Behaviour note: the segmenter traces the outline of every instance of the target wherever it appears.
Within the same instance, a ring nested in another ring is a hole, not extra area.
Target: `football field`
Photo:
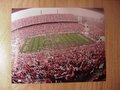
[[[70,33],[68,34],[64,34],[52,35],[42,36],[38,36],[30,38],[27,38],[25,41],[24,45],[21,47],[20,52],[24,53],[37,52],[38,52],[45,49],[52,49],[56,48],[54,49],[68,47],[77,45],[81,45],[88,44],[92,41],[90,40],[84,36],[83,36],[79,34],[74,33]]]

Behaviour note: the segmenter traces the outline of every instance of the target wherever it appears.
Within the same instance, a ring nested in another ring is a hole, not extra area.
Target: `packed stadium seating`
[[[106,75],[105,66],[105,47],[104,41],[97,42],[99,36],[104,36],[104,32],[103,25],[98,21],[94,20],[94,18],[90,18],[86,17],[86,22],[84,23],[82,24],[78,23],[78,21],[77,16],[75,16],[71,14],[47,14],[45,15],[35,16],[22,19],[12,22],[12,74],[12,82],[15,83],[54,83],[65,82],[94,81],[104,80]],[[64,33],[76,33],[81,34],[86,37],[92,40],[93,40],[94,43],[86,44],[88,45],[73,46],[66,48],[57,49],[41,50],[40,52],[28,53],[24,53],[20,52],[20,48],[24,45],[26,38],[31,38],[37,36],[41,36],[55,34],[61,34]],[[85,30],[84,24],[87,23],[89,29],[86,31]],[[85,32],[89,33],[85,35]]]
[[[98,80],[103,76],[105,75],[105,63],[104,48],[104,44],[103,42],[99,42],[99,43],[89,45],[85,45],[77,47],[73,47],[65,49],[58,50],[44,51],[33,54],[19,54],[17,60],[15,65],[14,63],[12,74],[13,74],[12,81],[15,83],[35,83],[35,82],[39,83],[39,82],[43,83],[46,82],[44,83],[50,82],[48,83],[57,82],[66,82],[73,81],[71,82],[78,81],[85,81]],[[96,72],[100,71],[99,73]],[[104,71],[101,71],[102,69]],[[50,53],[45,53],[48,52]],[[91,76],[90,78],[88,77]]]
[[[77,32],[81,33],[86,36],[94,40],[98,40],[99,36],[104,36],[103,25],[100,24],[102,23],[90,18],[86,18],[86,22],[88,25],[89,31],[86,33],[88,33],[87,35],[83,32],[87,32],[84,29],[84,24],[82,25],[78,23],[77,19],[78,18],[74,16],[69,14],[52,14],[50,15],[43,15],[30,17],[18,20],[13,22],[12,25],[12,32],[14,33],[11,33],[16,35],[11,35],[15,38],[17,37],[22,38],[20,37],[25,38],[29,36],[29,37],[35,35],[45,35],[47,33],[52,34],[56,33],[54,34],[61,33],[70,32],[79,33]],[[25,30],[24,31],[24,32],[21,31]],[[28,33],[23,33],[26,32]]]
[[[52,23],[48,24],[36,25],[23,28],[13,31],[12,32],[13,36],[12,34],[13,38],[19,37],[20,38],[25,38],[29,36],[29,37],[39,35],[40,36],[48,34],[52,34],[67,33],[76,33],[80,32],[80,29],[81,31],[83,27],[77,23]]]
[[[13,22],[12,25],[12,30],[17,30],[15,29],[22,28],[23,27],[32,25],[40,23],[39,24],[47,23],[62,22],[77,22],[78,20],[76,19],[78,18],[71,14],[46,14],[48,15],[43,15],[30,17],[21,19]]]

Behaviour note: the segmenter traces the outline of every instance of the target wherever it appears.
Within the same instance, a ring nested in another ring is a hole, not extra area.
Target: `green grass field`
[[[68,47],[74,45],[82,45],[90,43],[91,41],[85,37],[79,34],[71,33],[67,34],[63,34],[55,35],[41,36],[40,36],[29,38],[26,39],[24,44],[20,50],[20,52],[27,53],[33,52],[37,52],[45,49],[61,48]]]

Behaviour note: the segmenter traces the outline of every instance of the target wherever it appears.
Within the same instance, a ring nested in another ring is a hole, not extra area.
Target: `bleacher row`
[[[78,21],[77,17],[71,14],[46,14],[48,15],[43,15],[33,16],[29,17],[14,21],[13,23],[12,21],[12,31],[23,27],[32,25],[37,24],[49,23],[52,22],[50,23],[59,22],[78,22]]]
[[[101,42],[93,44],[89,45],[86,45],[74,47],[66,48],[57,50],[43,51],[35,53],[25,54],[19,54],[17,59],[16,64],[14,64],[12,71],[12,82],[15,83],[52,83],[67,82],[92,81],[96,81],[103,80],[105,77],[105,55],[104,46],[104,42]]]
[[[79,23],[78,24],[77,16],[76,16],[69,14],[47,14],[49,15],[44,15],[36,16],[25,18],[12,22],[12,32],[13,32],[12,34],[13,38],[20,37],[18,38],[23,38],[30,37],[34,35],[39,35],[52,34],[67,33],[71,32],[69,33],[82,33],[84,35],[86,31],[84,29],[84,23],[83,25]],[[86,33],[88,33],[86,37],[96,40],[98,40],[99,36],[104,36],[104,30],[103,25],[99,20],[95,20],[92,18],[90,18],[86,17],[86,22],[88,25],[89,31]]]
[[[99,27],[94,26],[94,24],[90,25],[89,24],[90,32],[89,30],[89,35],[88,36],[92,38],[97,40],[99,37],[100,36],[104,36],[105,35],[103,29],[97,28]]]
[[[83,30],[83,26],[81,24],[75,23],[51,23],[47,24],[35,25],[19,29],[12,32],[12,37],[13,39],[18,37],[22,39],[23,38],[24,39],[25,38],[34,36],[39,35],[39,36],[53,34],[68,33],[79,33],[81,29],[82,30]]]

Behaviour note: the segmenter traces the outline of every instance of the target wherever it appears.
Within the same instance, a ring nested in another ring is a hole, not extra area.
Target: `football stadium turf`
[[[45,49],[58,48],[60,48],[67,47],[75,45],[82,45],[87,44],[91,42],[92,41],[87,38],[79,34],[73,33],[68,33],[70,34],[65,34],[53,35],[39,36],[34,37],[30,38],[28,38],[26,39],[24,44],[20,50],[20,52],[27,53],[33,52],[37,52]]]

